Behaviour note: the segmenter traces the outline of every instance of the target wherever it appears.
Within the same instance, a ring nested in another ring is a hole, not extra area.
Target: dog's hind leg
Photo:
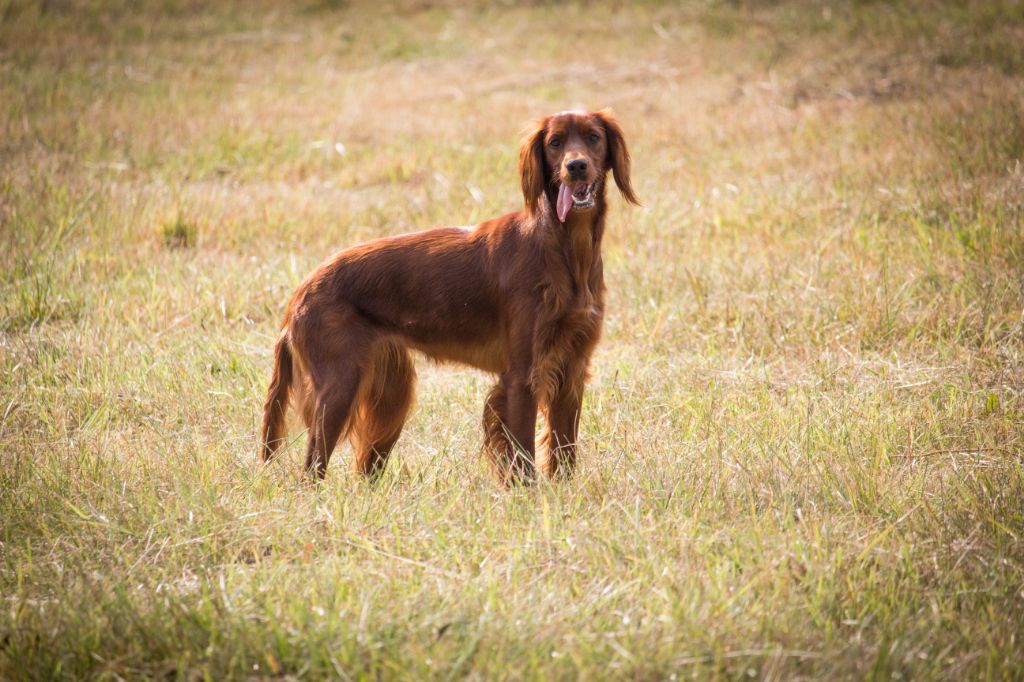
[[[361,378],[358,366],[351,365],[341,369],[326,385],[317,387],[312,408],[312,423],[308,424],[309,430],[305,467],[307,471],[317,479],[323,479],[331,455],[339,439],[348,426],[349,418]]]
[[[351,440],[355,453],[354,465],[357,472],[374,479],[383,472],[388,456],[399,437],[413,401],[416,376],[413,361],[405,348],[393,343],[381,343],[376,347],[371,369],[364,378],[353,419]]]
[[[350,419],[363,376],[370,369],[373,333],[368,327],[350,319],[343,325],[338,319],[320,320],[316,326],[310,325],[315,334],[299,332],[296,340],[315,339],[314,343],[297,343],[301,348],[304,364],[309,370],[309,393],[305,398],[303,413],[309,432],[305,465],[307,471],[317,479],[323,479],[331,455],[338,441],[350,425]]]

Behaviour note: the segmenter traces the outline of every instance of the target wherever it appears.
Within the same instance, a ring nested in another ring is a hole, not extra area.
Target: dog
[[[630,156],[621,127],[609,109],[592,113],[570,110],[541,118],[522,141],[518,163],[525,209],[468,228],[448,227],[378,239],[341,251],[318,267],[298,288],[288,305],[274,349],[273,374],[264,404],[260,457],[268,462],[283,443],[285,413],[291,398],[309,432],[305,468],[314,479],[322,479],[337,441],[347,434],[355,450],[355,470],[373,479],[380,475],[400,434],[413,400],[416,377],[411,350],[435,360],[465,364],[498,375],[483,408],[484,449],[498,479],[506,484],[534,481],[536,467],[550,477],[568,476],[574,470],[581,404],[591,356],[601,334],[606,292],[601,252],[606,216],[606,182],[609,171],[626,202],[640,205],[630,180]],[[535,432],[538,410],[547,422],[539,461],[535,464]]]

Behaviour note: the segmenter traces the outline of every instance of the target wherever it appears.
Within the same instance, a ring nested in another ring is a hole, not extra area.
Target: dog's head
[[[608,171],[612,172],[619,190],[628,202],[640,205],[630,183],[630,157],[621,128],[609,109],[591,113],[574,111],[562,112],[539,119],[534,127],[523,140],[520,153],[519,168],[527,213],[534,214],[539,210],[539,205],[549,189],[554,197],[554,209],[559,220],[564,223],[570,211],[586,211],[594,209],[600,187]]]

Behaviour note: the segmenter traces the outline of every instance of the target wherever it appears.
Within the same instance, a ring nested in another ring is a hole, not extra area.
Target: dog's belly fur
[[[411,339],[407,341],[409,346],[422,353],[432,360],[458,363],[493,373],[501,373],[507,366],[506,350],[505,345],[500,337],[495,337],[479,344],[437,343],[430,344],[418,343]]]

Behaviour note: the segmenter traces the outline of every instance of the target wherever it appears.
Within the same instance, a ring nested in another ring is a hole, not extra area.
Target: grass
[[[723,678],[1020,679],[1024,629],[1024,6],[1019,1],[467,5],[412,3],[106,3],[5,1],[0,10],[0,679],[317,677],[366,678]],[[521,205],[515,170],[518,133],[534,116],[576,105],[616,108],[630,139],[640,210],[614,199],[605,251],[610,310],[585,404],[581,468],[573,481],[508,492],[491,483],[479,454],[479,410],[491,379],[479,373],[421,364],[418,403],[384,479],[374,488],[347,473],[348,450],[337,451],[324,486],[312,488],[301,478],[302,433],[273,467],[255,462],[257,424],[278,317],[295,285],[332,250],[376,236],[497,216]]]

